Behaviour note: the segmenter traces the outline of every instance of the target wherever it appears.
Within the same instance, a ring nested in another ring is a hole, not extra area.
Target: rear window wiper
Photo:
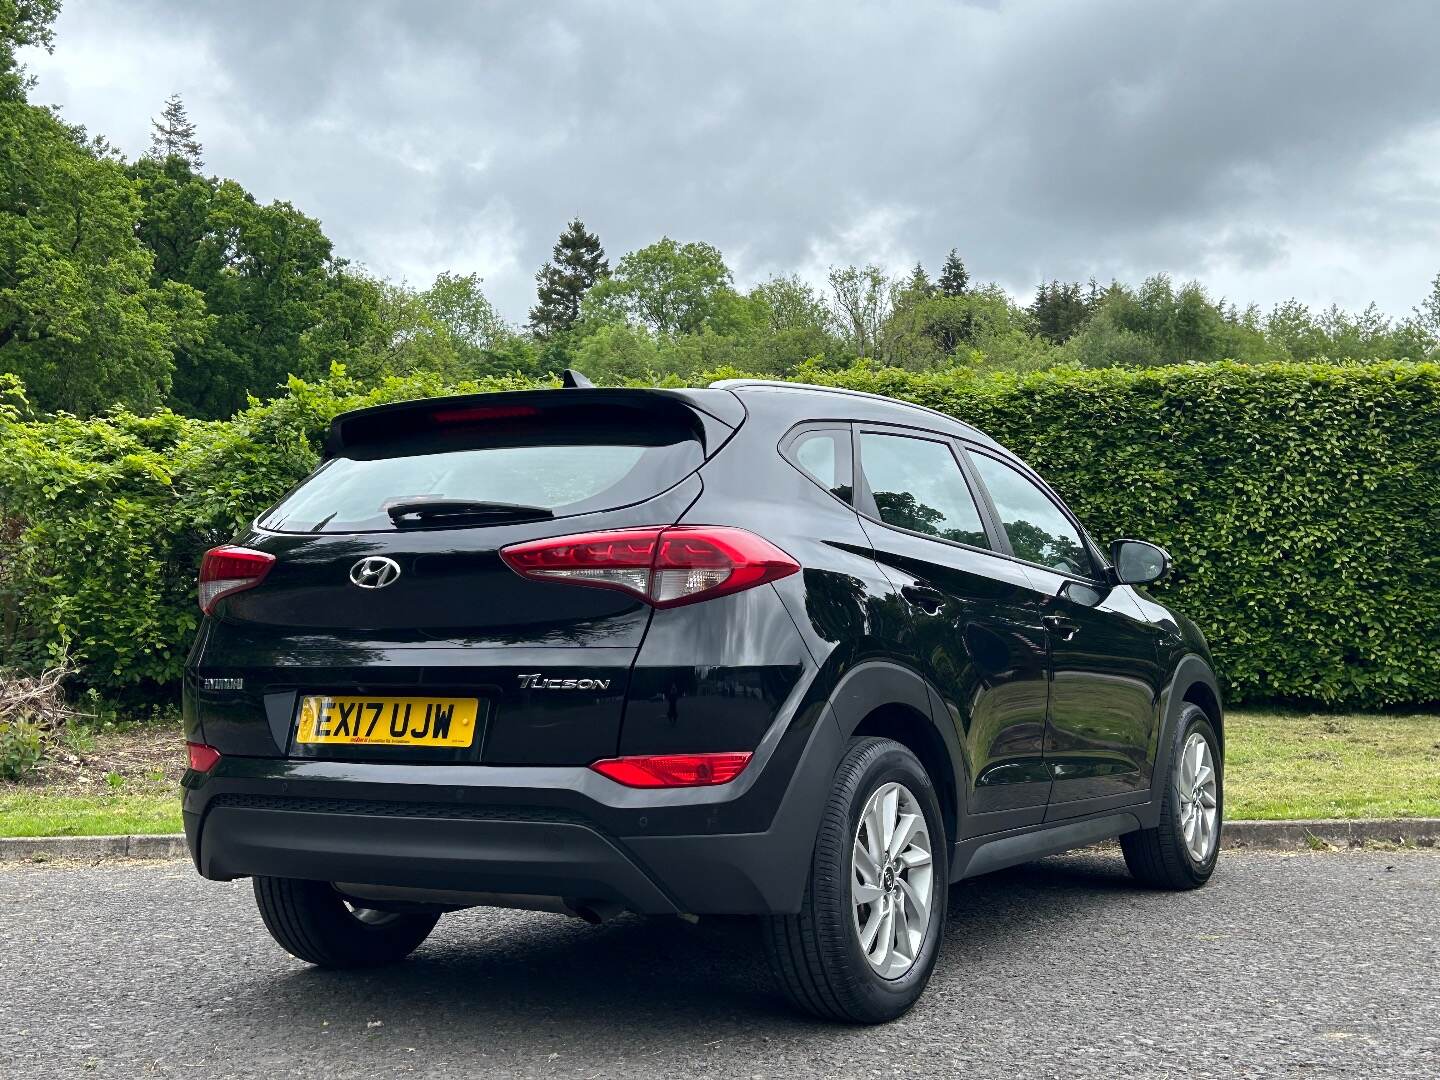
[[[553,511],[546,507],[500,502],[437,498],[422,499],[399,499],[385,504],[383,508],[395,524],[404,524],[408,520],[423,521],[446,517],[469,517],[522,520],[553,519]]]

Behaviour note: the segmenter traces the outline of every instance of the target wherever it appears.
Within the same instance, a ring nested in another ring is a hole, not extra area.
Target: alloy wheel
[[[873,969],[885,979],[899,979],[913,966],[922,948],[929,922],[933,867],[930,838],[921,804],[904,784],[890,782],[874,791],[861,814],[854,839],[852,859],[852,896],[854,925],[862,951]]]
[[[1188,852],[1194,863],[1203,864],[1209,859],[1218,840],[1218,782],[1209,742],[1198,732],[1192,732],[1184,744],[1181,755],[1180,767],[1176,775],[1176,793],[1179,799],[1181,831]]]

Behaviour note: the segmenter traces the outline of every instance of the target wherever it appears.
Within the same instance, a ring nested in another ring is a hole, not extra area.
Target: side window
[[[850,437],[849,429],[809,431],[799,436],[789,448],[789,458],[821,486],[843,501],[851,503],[853,494]]]
[[[1094,573],[1090,558],[1076,528],[1049,496],[1022,473],[1001,461],[981,453],[971,453],[971,458],[987,489],[1016,557],[1057,570],[1087,576]]]
[[[917,438],[865,432],[859,436],[861,467],[882,521],[897,527],[979,547],[989,547],[979,510],[948,444]]]

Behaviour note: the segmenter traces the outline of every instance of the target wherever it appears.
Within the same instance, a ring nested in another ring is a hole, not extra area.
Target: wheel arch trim
[[[850,669],[837,683],[830,696],[830,705],[842,738],[849,739],[858,732],[896,737],[895,729],[886,727],[882,717],[889,710],[901,710],[933,740],[928,747],[909,746],[931,773],[934,759],[943,767],[944,775],[932,777],[941,805],[950,844],[958,838],[965,811],[964,798],[969,765],[959,737],[952,724],[941,722],[937,716],[942,699],[926,679],[909,667],[890,660],[867,660]],[[907,739],[896,739],[909,747]],[[882,719],[873,727],[869,725],[878,718]]]
[[[1178,724],[1186,705],[1197,704],[1207,713],[1219,739],[1223,759],[1224,739],[1223,706],[1218,681],[1208,662],[1200,654],[1188,653],[1181,657],[1162,693],[1160,706],[1162,721],[1158,731],[1154,765],[1151,778],[1151,799],[1146,809],[1145,827],[1153,827],[1158,820],[1161,798],[1174,751]],[[1197,695],[1208,698],[1208,702],[1195,701]]]

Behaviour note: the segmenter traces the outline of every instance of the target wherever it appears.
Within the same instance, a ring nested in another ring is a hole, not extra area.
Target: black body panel
[[[820,818],[847,738],[878,733],[909,744],[936,781],[957,878],[1153,823],[1176,717],[1186,699],[1203,704],[1221,731],[1220,697],[1203,640],[1193,626],[1138,590],[1025,562],[1012,553],[963,448],[1014,459],[983,434],[942,414],[860,394],[735,382],[699,391],[562,390],[616,407],[692,409],[705,460],[675,485],[631,505],[562,519],[360,533],[275,533],[253,527],[235,542],[276,555],[274,571],[259,587],[227,598],[202,622],[184,680],[186,736],[222,752],[213,774],[186,773],[185,826],[200,872],[216,878],[263,874],[385,885],[596,900],[644,912],[778,913],[798,911]],[[520,578],[497,554],[506,544],[583,532],[669,525],[735,527],[763,537],[801,567],[772,583],[681,606],[656,608],[626,593]],[[977,500],[985,534],[962,544],[884,522],[852,451],[862,430],[894,431],[948,445]],[[480,700],[482,738],[461,748],[299,746],[294,740],[298,697],[304,693],[470,696]],[[735,781],[710,787],[625,788],[588,767],[602,757],[732,751],[755,755]],[[373,409],[337,419],[327,452],[338,456],[384,436],[386,422],[436,408],[434,401]],[[346,577],[356,560],[376,554],[396,560],[401,575],[393,587],[365,593]],[[528,392],[446,400],[458,408],[533,399]],[[799,435],[822,430],[832,447],[797,460]],[[206,690],[205,679],[239,679],[244,689]]]

